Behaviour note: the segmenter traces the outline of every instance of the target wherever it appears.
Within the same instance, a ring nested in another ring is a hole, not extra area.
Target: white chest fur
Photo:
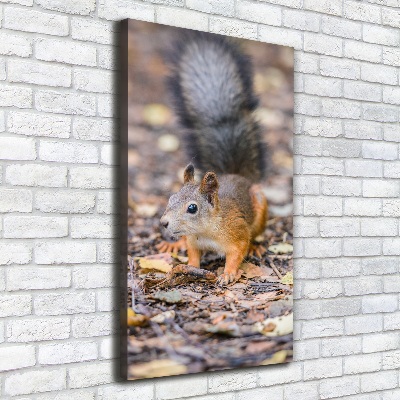
[[[223,249],[219,243],[212,239],[201,237],[197,238],[196,239],[197,245],[199,249],[204,250],[213,251],[221,255],[225,255],[225,253]]]

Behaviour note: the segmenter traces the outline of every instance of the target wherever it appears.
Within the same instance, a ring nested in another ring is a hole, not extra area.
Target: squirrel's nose
[[[160,220],[161,225],[165,228],[167,228],[169,223],[169,221],[165,219],[164,215]]]

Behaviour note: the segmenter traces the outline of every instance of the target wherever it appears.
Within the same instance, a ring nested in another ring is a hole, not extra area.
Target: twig
[[[280,279],[282,279],[283,276],[282,275],[279,271],[275,265],[272,260],[269,260],[271,266],[274,271],[279,278]]]
[[[173,276],[179,274],[187,275],[192,277],[213,281],[217,280],[215,274],[207,270],[202,269],[198,268],[188,265],[182,264],[180,264],[176,266],[168,273],[168,279],[172,279]]]

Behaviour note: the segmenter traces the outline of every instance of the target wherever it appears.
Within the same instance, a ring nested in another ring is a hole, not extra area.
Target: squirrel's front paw
[[[217,280],[217,284],[220,286],[225,286],[236,281],[240,278],[241,274],[240,270],[236,272],[224,272],[219,276]]]
[[[187,249],[186,245],[186,241],[184,237],[175,242],[161,241],[160,243],[156,245],[157,250],[158,250],[163,253],[165,252],[174,253],[178,253],[179,250],[185,251]]]

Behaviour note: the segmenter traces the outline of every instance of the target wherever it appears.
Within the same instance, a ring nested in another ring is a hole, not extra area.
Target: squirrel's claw
[[[178,253],[179,250],[185,251],[186,249],[186,241],[183,237],[176,242],[161,241],[160,243],[156,245],[157,250],[158,250],[162,253],[166,252],[171,253]]]
[[[234,273],[229,273],[225,272],[219,276],[217,280],[217,284],[220,286],[225,286],[229,284],[234,282],[236,279],[236,274]]]

